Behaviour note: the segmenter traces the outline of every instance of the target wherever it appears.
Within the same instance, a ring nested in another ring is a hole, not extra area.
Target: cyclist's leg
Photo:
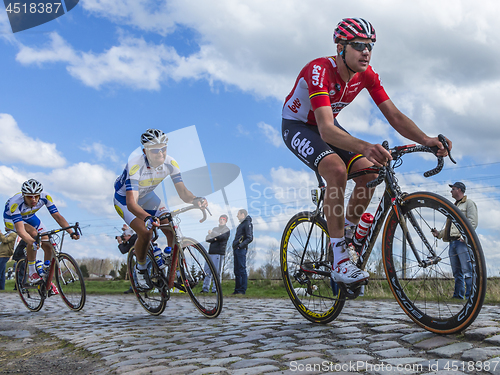
[[[114,205],[115,209],[125,222],[130,227],[135,231],[137,235],[137,239],[134,246],[136,255],[138,262],[146,262],[146,253],[149,242],[152,236],[151,232],[146,229],[144,221],[139,219],[129,211],[126,205],[126,201],[119,201],[115,195],[114,201]]]
[[[362,214],[364,213],[370,202],[376,188],[369,188],[365,185],[377,177],[377,174],[367,174],[353,179],[355,183],[355,186],[351,194],[346,210],[346,219],[350,222],[354,224],[358,223]],[[371,167],[373,164],[361,155],[355,155],[349,164],[348,173],[355,172],[359,170]]]
[[[316,126],[310,126],[301,122],[283,119],[282,126],[284,140],[288,148],[307,165],[326,180],[327,184],[324,203],[324,211],[334,255],[333,266],[335,272],[331,272],[336,281],[347,283],[362,281],[368,278],[369,274],[360,270],[350,262],[346,262],[349,258],[344,239],[344,195],[347,178],[347,165],[353,158],[355,154],[337,148],[323,141]],[[335,121],[336,126],[345,131],[339,124]],[[341,272],[346,277],[340,277]],[[342,264],[341,269],[336,266]]]
[[[344,193],[346,181],[346,167],[343,161],[336,153],[333,147],[323,141],[316,126],[313,126],[297,121],[283,119],[282,126],[283,138],[287,146],[299,159],[316,173],[318,173],[327,181],[327,188],[324,204],[330,238],[338,238],[343,237],[344,207]]]

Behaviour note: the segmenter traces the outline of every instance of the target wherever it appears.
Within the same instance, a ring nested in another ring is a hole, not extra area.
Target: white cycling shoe
[[[369,279],[369,273],[360,269],[350,260],[346,259],[340,263],[331,271],[331,276],[333,280],[337,283],[342,283],[347,285],[360,282]]]
[[[136,286],[141,289],[143,290],[147,290],[152,288],[150,284],[148,283],[149,279],[147,272],[147,269],[143,270],[136,269],[135,268],[136,274]]]

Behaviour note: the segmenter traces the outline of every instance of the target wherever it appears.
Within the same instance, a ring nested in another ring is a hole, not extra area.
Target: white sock
[[[331,238],[331,242],[333,250],[333,255],[334,259],[332,267],[336,268],[340,262],[349,258],[348,252],[347,251],[345,247],[345,242],[344,237],[340,237],[342,238]],[[337,244],[339,245],[341,246],[337,246]]]
[[[31,275],[35,273],[37,273],[36,268],[35,262],[32,263],[34,264],[30,264],[30,262],[28,262],[28,267],[29,275]]]

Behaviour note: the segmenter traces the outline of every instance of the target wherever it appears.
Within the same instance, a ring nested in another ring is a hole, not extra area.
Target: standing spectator
[[[116,236],[116,240],[118,241],[118,248],[122,254],[128,254],[130,249],[135,243],[137,236],[133,230],[125,223],[122,228],[123,232],[121,236]],[[124,294],[134,293],[131,285],[129,289],[124,292]]]
[[[252,220],[245,209],[240,209],[238,212],[237,217],[240,222],[237,228],[235,237],[232,245],[234,253],[234,263],[235,285],[235,291],[231,294],[245,294],[247,287],[247,279],[248,279],[246,267],[246,259],[248,246],[253,240],[253,229]]]
[[[8,230],[6,227],[6,233],[4,234],[0,232],[0,290],[5,290],[5,282],[6,276],[5,278],[6,265],[10,258],[14,252],[14,246],[17,235],[16,232]]]
[[[217,272],[216,276],[221,280],[222,267],[223,263],[228,239],[230,235],[230,231],[226,224],[228,219],[228,215],[221,215],[219,218],[219,226],[208,231],[208,235],[206,237],[206,241],[210,243],[209,250],[209,256],[213,263]],[[205,266],[205,273],[207,273],[207,278],[206,276],[204,282],[201,293],[208,293],[212,279],[212,274],[207,264]],[[215,283],[212,284],[212,292],[216,293]]]
[[[455,284],[454,293],[452,297],[463,300],[465,291],[465,298],[468,299],[470,295],[472,286],[472,269],[469,256],[466,245],[461,237],[459,230],[448,219],[444,229],[439,231],[434,228],[432,234],[445,242],[449,242],[449,256],[453,275],[455,279]],[[465,183],[460,182],[456,182],[451,186],[451,195],[455,200],[455,204],[464,214],[470,222],[473,228],[476,229],[478,222],[478,213],[476,204],[464,194],[466,189]]]

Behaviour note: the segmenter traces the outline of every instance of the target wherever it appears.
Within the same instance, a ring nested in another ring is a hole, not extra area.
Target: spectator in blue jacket
[[[247,289],[247,281],[248,277],[246,267],[246,261],[248,246],[253,240],[253,229],[252,220],[245,209],[240,209],[238,212],[237,217],[240,222],[239,226],[237,228],[234,240],[232,245],[233,249],[234,257],[235,289],[232,294],[245,294]]]

